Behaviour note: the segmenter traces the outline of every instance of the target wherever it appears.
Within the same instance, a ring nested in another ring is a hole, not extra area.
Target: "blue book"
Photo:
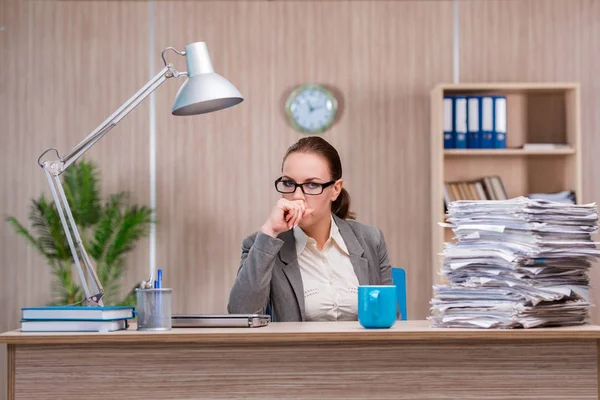
[[[97,307],[75,306],[52,306],[48,307],[36,307],[22,308],[22,319],[25,320],[79,320],[107,320],[128,319],[134,317],[134,307],[130,306],[113,306]]]
[[[494,147],[501,149],[506,148],[507,120],[507,100],[505,96],[494,96]]]
[[[454,96],[454,128],[455,148],[459,149],[463,149],[467,148],[467,100],[465,96]]]
[[[449,149],[454,148],[454,135],[453,112],[453,101],[452,97],[445,96],[443,100],[443,126],[444,148]]]
[[[480,111],[481,113],[480,104],[481,96],[469,96],[467,99],[467,112],[468,118],[467,129],[468,133],[467,140],[467,148],[476,149],[481,148],[480,125]]]
[[[494,127],[494,99],[490,96],[483,96],[480,101],[481,113],[481,129],[480,133],[481,141],[481,148],[488,149],[495,148]]]

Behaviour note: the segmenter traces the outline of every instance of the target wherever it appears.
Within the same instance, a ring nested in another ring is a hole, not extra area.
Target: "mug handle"
[[[374,319],[378,321],[378,300],[380,291],[378,290],[374,290],[369,293],[369,308],[371,311]]]

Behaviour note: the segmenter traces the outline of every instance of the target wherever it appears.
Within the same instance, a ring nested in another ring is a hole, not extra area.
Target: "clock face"
[[[286,112],[293,127],[299,131],[306,133],[318,133],[323,132],[331,126],[335,119],[337,111],[337,102],[333,94],[326,89],[318,85],[305,85],[298,88],[291,94],[286,103]]]

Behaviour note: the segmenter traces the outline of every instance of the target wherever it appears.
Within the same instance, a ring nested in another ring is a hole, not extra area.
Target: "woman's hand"
[[[282,198],[278,200],[278,201],[267,220],[263,225],[261,229],[262,232],[276,238],[278,234],[291,229],[299,224],[303,217],[310,215],[315,209],[306,208],[305,200],[296,200],[292,201]]]

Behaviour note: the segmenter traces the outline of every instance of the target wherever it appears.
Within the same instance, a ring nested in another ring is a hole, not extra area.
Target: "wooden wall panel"
[[[237,271],[243,238],[259,229],[278,197],[271,183],[280,175],[281,159],[287,147],[302,137],[287,124],[283,115],[283,102],[294,85],[314,82],[329,85],[342,95],[343,110],[340,121],[323,136],[339,150],[344,167],[344,179],[360,221],[380,227],[385,234],[392,263],[408,270],[409,318],[424,318],[428,313],[428,303],[431,297],[431,276],[428,264],[430,226],[428,218],[429,202],[429,119],[428,92],[436,82],[452,80],[452,2],[337,1],[235,2],[204,1],[200,2],[166,1],[156,3],[156,55],[167,45],[181,49],[188,42],[207,41],[216,71],[235,84],[247,99],[239,105],[213,114],[191,117],[172,117],[169,110],[181,82],[168,82],[157,96],[158,186],[158,265],[165,269],[166,284],[174,289],[173,312],[223,312]],[[171,58],[178,67],[185,69],[184,61]],[[156,69],[163,65],[158,55]]]
[[[5,28],[0,34],[0,148],[2,152],[0,167],[3,172],[0,178],[0,211],[2,219],[9,214],[28,224],[29,201],[44,192],[51,199],[45,175],[37,164],[37,158],[47,147],[56,147],[63,155],[87,135],[146,82],[149,70],[148,7],[147,2],[67,2],[2,0],[0,22]],[[131,192],[131,201],[148,205],[148,103],[137,108],[85,155],[99,164],[105,195],[124,190]],[[2,220],[0,224],[0,250],[2,278],[0,282],[0,331],[18,328],[21,307],[43,305],[48,301],[51,287],[49,268],[44,259],[28,246],[24,240],[15,236],[11,227]],[[145,239],[129,260],[125,286],[130,287],[137,281],[146,278],[148,267],[148,245]],[[0,383],[5,387],[5,368],[0,369]],[[0,356],[4,364],[4,347]]]
[[[520,1],[500,0],[460,2],[460,82],[546,82],[561,81],[581,83],[582,125],[583,202],[600,202],[600,159],[597,155],[600,145],[600,115],[597,111],[600,107],[600,79],[596,71],[600,61],[600,54],[597,50],[600,45],[600,2],[592,0],[538,0]],[[592,295],[596,304],[600,303],[600,269],[597,264],[590,272],[594,288]],[[596,323],[600,322],[600,308],[596,307],[590,310]]]

